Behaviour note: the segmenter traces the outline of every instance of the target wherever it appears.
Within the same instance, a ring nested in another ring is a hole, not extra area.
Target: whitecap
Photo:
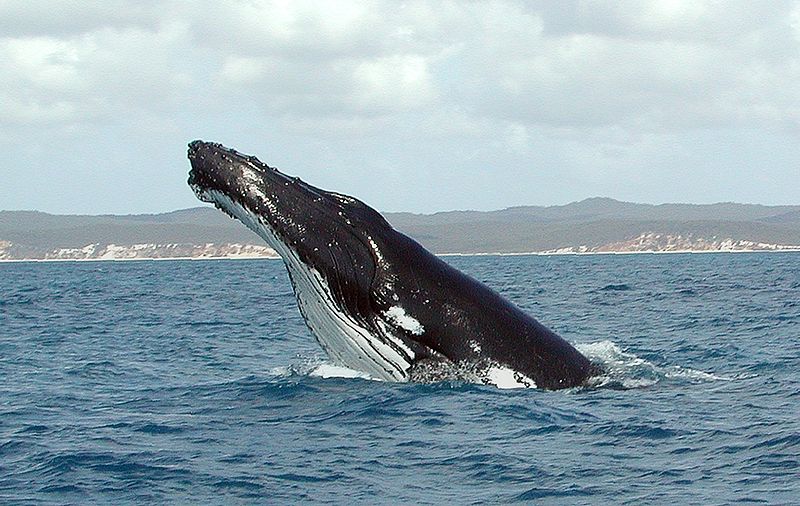
[[[328,363],[321,363],[309,372],[309,376],[318,377],[325,379],[332,378],[357,378],[375,380],[366,373],[345,367]]]
[[[680,381],[695,382],[728,381],[733,380],[731,378],[699,370],[677,365],[660,366],[640,357],[635,354],[625,350],[615,343],[609,340],[598,341],[600,342],[575,344],[576,348],[588,358],[602,368],[604,373],[589,380],[589,386],[631,389],[650,387],[662,381]]]

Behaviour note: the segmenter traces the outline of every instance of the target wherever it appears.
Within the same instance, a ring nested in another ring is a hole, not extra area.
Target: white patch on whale
[[[483,377],[484,382],[494,385],[501,389],[532,388],[536,388],[536,384],[533,380],[522,374],[507,367],[503,366],[495,365],[488,370]]]
[[[398,326],[414,335],[418,336],[424,334],[424,328],[417,319],[407,314],[403,308],[399,306],[391,306],[384,314],[389,320]]]

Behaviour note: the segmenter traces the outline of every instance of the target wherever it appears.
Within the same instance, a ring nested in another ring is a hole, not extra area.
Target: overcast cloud
[[[220,141],[315,184],[358,196],[381,210],[426,212],[454,209],[495,209],[509,206],[561,204],[595,195],[651,203],[733,201],[772,204],[800,204],[800,2],[637,1],[633,2],[343,2],[0,1],[0,209],[34,209],[61,213],[154,212],[198,205],[186,184],[185,143],[196,138]]]

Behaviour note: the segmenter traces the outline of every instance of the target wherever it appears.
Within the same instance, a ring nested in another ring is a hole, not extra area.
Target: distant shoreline
[[[484,253],[439,253],[434,255],[441,257],[479,257],[536,256],[567,256],[638,255],[696,254],[735,254],[764,253],[768,254],[779,253],[800,253],[800,248],[790,248],[792,249],[764,250],[664,250],[630,251],[578,252],[514,252],[504,253],[500,252]],[[147,258],[94,258],[72,259],[37,259],[33,258],[23,259],[0,259],[0,263],[38,263],[121,262],[172,261],[247,260],[281,260],[280,256],[239,256],[223,257],[169,257]]]
[[[536,256],[602,254],[638,254],[791,251],[800,251],[800,206],[764,206],[729,203],[706,205],[671,204],[649,205],[622,202],[604,198],[595,198],[560,206],[525,206],[490,212],[456,211],[425,215],[387,213],[386,218],[392,227],[418,242],[429,251],[441,252],[441,256]],[[166,259],[194,260],[211,259],[266,258],[277,256],[273,250],[253,236],[252,232],[213,208],[206,206],[153,215],[119,216],[65,216],[34,212],[0,211],[0,261],[78,261]]]

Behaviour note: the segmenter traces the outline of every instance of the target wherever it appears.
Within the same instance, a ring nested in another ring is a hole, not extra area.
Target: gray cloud
[[[26,1],[5,1],[0,4],[0,32],[6,37],[63,37],[108,28],[123,28],[135,26],[144,29],[154,30],[158,25],[161,14],[161,2],[145,0],[134,2],[127,2],[123,0],[105,0],[101,2],[83,2],[72,0],[30,0]]]
[[[475,3],[411,3],[397,8],[395,3],[303,3],[236,2],[224,5],[165,3],[127,5],[58,3],[5,3],[6,24],[15,26],[0,43],[4,62],[5,118],[20,121],[63,121],[91,117],[123,107],[150,108],[167,100],[187,98],[193,86],[221,97],[243,94],[258,103],[266,114],[288,114],[296,118],[338,117],[365,118],[425,108],[440,111],[457,106],[480,116],[516,122],[581,128],[608,125],[655,130],[745,122],[788,125],[798,121],[798,41],[798,9],[794,3],[772,4],[767,10],[752,3],[664,2]]]
[[[440,2],[182,2],[2,2],[0,11],[0,142],[11,145],[40,143],[41,153],[55,138],[72,139],[81,131],[108,132],[108,149],[131,131],[174,132],[176,139],[198,133],[247,140],[268,135],[333,154],[329,159],[296,158],[299,165],[353,161],[392,174],[413,150],[420,153],[418,177],[431,177],[431,169],[450,163],[466,168],[460,177],[478,189],[487,164],[537,185],[551,183],[566,174],[576,182],[620,176],[640,180],[636,168],[660,157],[668,161],[676,143],[702,137],[704,131],[727,132],[757,129],[779,140],[800,130],[800,8],[799,2],[632,1],[628,2],[544,1]],[[393,159],[382,152],[388,146],[400,146]],[[31,138],[30,132],[49,131],[48,139]],[[537,172],[515,168],[522,164],[544,167]],[[338,173],[345,179],[363,173]],[[402,209],[402,200],[386,206]],[[441,153],[452,153],[451,163]]]

